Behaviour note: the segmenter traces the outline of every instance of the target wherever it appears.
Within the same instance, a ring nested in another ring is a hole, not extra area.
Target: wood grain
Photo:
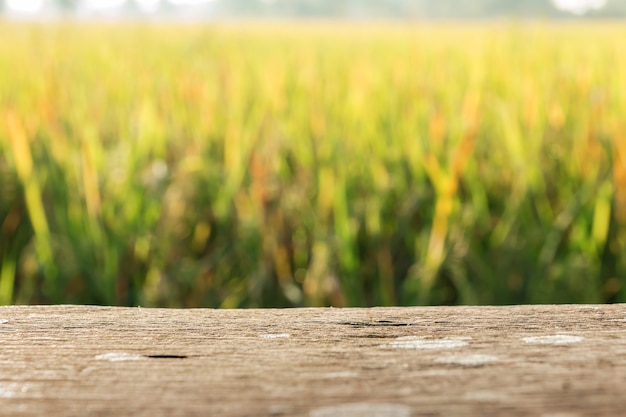
[[[539,306],[262,310],[181,310],[64,306],[34,307],[0,307],[0,416],[378,416],[524,416],[557,417],[626,415],[626,305],[604,306]]]

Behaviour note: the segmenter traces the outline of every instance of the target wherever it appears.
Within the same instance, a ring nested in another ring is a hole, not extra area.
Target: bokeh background
[[[182,307],[259,307],[626,302],[626,25],[626,3],[616,0],[350,1],[264,0],[90,1],[0,0],[0,304],[66,303]]]

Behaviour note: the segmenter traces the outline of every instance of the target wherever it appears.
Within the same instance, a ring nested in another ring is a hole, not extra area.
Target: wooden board
[[[360,416],[402,417],[415,416],[519,416],[562,417],[626,415],[626,305],[605,306],[557,306],[263,310],[174,310],[64,306],[42,307],[0,307],[0,415],[5,416]]]

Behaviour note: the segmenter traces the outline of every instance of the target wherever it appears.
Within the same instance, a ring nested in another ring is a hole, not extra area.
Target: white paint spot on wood
[[[456,338],[434,339],[427,339],[411,336],[406,337],[401,337],[397,339],[389,345],[393,348],[410,349],[451,349],[464,347],[468,345],[467,338]]]
[[[0,324],[7,324],[8,322],[8,320],[4,319],[0,319]]]
[[[26,385],[21,385],[17,383],[0,383],[0,398],[14,398],[20,394],[24,394],[29,391],[29,387]]]
[[[354,378],[359,376],[359,372],[348,371],[345,371],[341,372],[335,372],[324,374],[323,378],[330,379],[351,378]]]
[[[119,352],[112,352],[95,356],[95,360],[101,360],[113,362],[132,361],[136,361],[145,359],[145,357],[141,355],[127,353]]]
[[[462,397],[467,400],[473,401],[486,402],[497,402],[504,401],[508,400],[508,395],[492,391],[475,391],[469,392]]]
[[[491,355],[485,355],[475,354],[477,355],[457,356],[453,356],[437,358],[435,361],[436,363],[456,365],[464,366],[469,367],[473,367],[482,366],[486,364],[491,363],[498,361],[498,357]]]
[[[316,409],[310,412],[310,417],[410,417],[412,413],[410,408],[404,405],[392,404],[358,403],[353,404],[347,404],[325,407]]]
[[[543,344],[560,345],[567,344],[578,343],[584,340],[584,338],[579,336],[563,335],[553,335],[550,336],[526,337],[522,339],[525,343],[534,344]]]
[[[16,391],[14,387],[15,384],[3,384],[1,385],[0,386],[0,398],[12,398],[16,395]]]
[[[259,336],[260,338],[269,339],[273,339],[290,338],[290,334],[286,333],[281,333],[283,334],[263,334]]]

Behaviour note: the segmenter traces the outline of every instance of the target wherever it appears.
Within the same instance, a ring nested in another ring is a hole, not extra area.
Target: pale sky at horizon
[[[577,14],[581,15],[593,10],[600,10],[606,6],[606,0],[551,0],[555,7],[559,9],[568,11]]]
[[[169,3],[176,6],[208,4],[217,0],[82,0],[79,7],[90,9],[104,9],[121,7],[129,3],[134,3],[143,9],[157,9],[161,3]],[[5,0],[6,8],[10,11],[26,13],[36,13],[42,10],[49,2],[49,0]]]
[[[177,6],[188,6],[213,3],[221,0],[81,0],[80,7],[84,9],[94,11],[119,8],[129,3],[134,3],[142,10],[146,12],[152,12],[157,11],[162,3],[166,3]],[[607,0],[550,0],[556,8],[576,14],[581,15],[593,10],[600,10],[606,6]],[[5,5],[9,12],[20,14],[36,14],[42,12],[50,0],[5,0]],[[266,3],[273,2],[270,0],[258,0],[259,2]]]

